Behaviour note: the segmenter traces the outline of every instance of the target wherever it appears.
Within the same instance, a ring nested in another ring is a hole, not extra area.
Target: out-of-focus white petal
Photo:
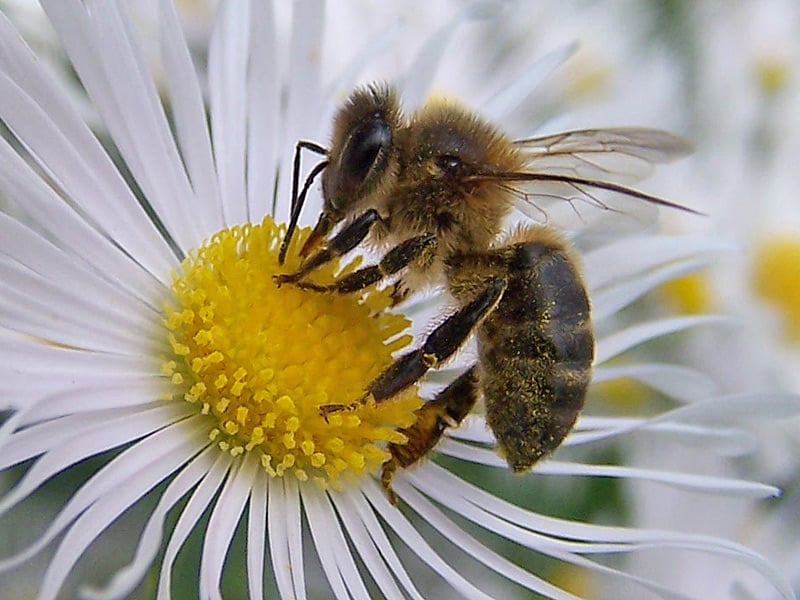
[[[663,336],[703,325],[719,325],[724,324],[731,325],[735,322],[729,318],[718,316],[705,315],[698,316],[667,318],[632,326],[602,337],[597,340],[597,351],[595,357],[595,364],[601,364],[629,349],[647,341]]]

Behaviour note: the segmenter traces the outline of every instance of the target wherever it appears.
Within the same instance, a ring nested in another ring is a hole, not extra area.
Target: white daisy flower
[[[432,460],[398,472],[392,485],[399,502],[392,504],[377,479],[391,444],[400,445],[421,401],[414,387],[385,402],[322,417],[318,407],[354,399],[410,340],[407,316],[389,309],[389,290],[373,290],[360,296],[320,294],[275,284],[271,275],[296,268],[305,230],[293,240],[283,269],[276,258],[284,228],[274,223],[289,213],[289,168],[295,139],[326,139],[327,119],[363,63],[326,88],[320,76],[325,7],[320,1],[294,4],[284,66],[279,12],[265,2],[221,2],[209,46],[207,82],[197,76],[172,2],[160,1],[159,26],[167,99],[160,100],[135,29],[118,1],[43,0],[43,6],[113,143],[113,153],[100,143],[6,18],[0,18],[0,117],[14,138],[0,141],[0,190],[25,216],[19,219],[0,213],[0,380],[4,418],[0,425],[0,467],[20,477],[0,497],[0,519],[17,519],[42,485],[92,458],[98,466],[31,538],[0,557],[0,572],[11,571],[54,546],[37,592],[40,599],[57,598],[81,557],[121,515],[152,500],[132,555],[119,556],[119,571],[107,581],[87,581],[80,594],[90,598],[126,598],[157,561],[156,597],[223,597],[223,577],[238,527],[244,531],[246,593],[251,597],[306,598],[319,585],[312,573],[322,569],[322,594],[343,598],[442,596],[442,587],[462,597],[489,598],[509,586],[553,598],[575,598],[575,582],[553,583],[554,571],[536,567],[535,555],[597,575],[586,595],[595,596],[606,580],[621,581],[640,594],[686,598],[676,585],[619,570],[615,555],[673,549],[717,555],[758,572],[786,599],[793,594],[768,562],[742,545],[697,533],[635,529],[570,520],[525,509],[523,495],[509,501],[492,492],[491,478],[479,486],[460,477],[449,464],[483,465],[502,480],[508,471],[481,416],[472,415],[443,439]],[[612,366],[611,359],[648,340],[717,321],[709,317],[674,318],[620,328],[614,315],[656,284],[694,268],[716,249],[707,239],[648,235],[600,241],[584,229],[573,237],[582,254],[597,330],[595,381],[634,377],[683,404],[652,418],[583,417],[560,454],[513,483],[531,495],[547,476],[614,478],[752,498],[777,494],[770,485],[700,474],[587,463],[581,450],[623,436],[657,436],[707,452],[739,450],[750,441],[727,420],[755,409],[766,418],[797,410],[794,397],[718,394],[706,375],[691,368],[659,363]],[[419,67],[443,52],[438,31],[423,47],[405,77],[393,71],[413,106],[423,100],[435,77],[432,69]],[[194,530],[200,537],[198,576],[188,591],[173,581],[174,565]],[[432,302],[407,309],[416,332],[425,332]],[[469,9],[451,22],[458,24],[485,13]],[[318,273],[328,282],[337,271],[331,264]],[[500,101],[486,116],[501,118]]]

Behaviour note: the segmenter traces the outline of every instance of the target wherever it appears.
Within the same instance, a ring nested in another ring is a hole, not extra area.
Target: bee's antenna
[[[300,166],[300,153],[303,148],[322,155],[327,155],[327,149],[313,142],[300,140],[296,145],[293,166],[290,218],[286,233],[281,243],[278,256],[278,261],[280,265],[284,264],[287,250],[297,224],[308,190],[316,177],[328,164],[328,160],[323,160],[313,168],[305,180],[302,190],[298,193]]]

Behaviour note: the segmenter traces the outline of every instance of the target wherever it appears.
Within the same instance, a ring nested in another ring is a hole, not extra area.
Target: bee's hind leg
[[[453,355],[469,337],[475,328],[499,304],[508,282],[503,278],[493,280],[487,289],[480,293],[476,298],[449,317],[428,335],[421,347],[410,351],[397,359],[382,372],[368,387],[364,395],[352,404],[332,404],[320,406],[320,413],[324,416],[334,413],[352,409],[366,402],[371,396],[377,403],[388,399],[419,380],[427,371],[440,365]]]

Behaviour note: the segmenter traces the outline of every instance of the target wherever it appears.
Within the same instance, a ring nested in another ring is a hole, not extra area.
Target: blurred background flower
[[[648,179],[647,189],[708,213],[704,218],[665,212],[662,233],[691,235],[722,242],[705,246],[704,271],[660,288],[615,316],[616,327],[658,317],[712,312],[734,315],[738,323],[728,328],[690,328],[625,354],[626,361],[650,359],[692,366],[695,372],[710,375],[708,383],[686,380],[687,396],[778,390],[799,392],[798,369],[800,206],[795,198],[800,173],[793,164],[800,144],[797,69],[800,64],[798,10],[792,1],[698,2],[581,0],[556,3],[411,2],[379,9],[366,2],[337,2],[326,9],[321,46],[294,47],[290,37],[292,13],[289,3],[276,3],[276,50],[283,70],[278,76],[293,96],[281,100],[288,113],[280,139],[315,139],[322,142],[334,107],[356,83],[399,76],[408,109],[423,102],[429,91],[454,96],[490,115],[517,137],[575,127],[644,124],[679,132],[696,143],[697,155]],[[700,451],[681,449],[671,437],[646,432],[604,445],[600,450],[567,449],[576,459],[763,480],[788,488],[786,497],[760,506],[761,516],[755,519],[752,502],[667,491],[654,485],[597,478],[532,477],[528,484],[472,465],[463,475],[540,513],[578,520],[715,533],[758,545],[800,589],[800,548],[796,516],[800,422],[787,419],[752,425],[753,439],[731,429],[729,444],[710,449],[707,435],[687,436],[700,444]],[[720,563],[677,552],[667,560],[657,553],[634,553],[632,568],[701,598],[728,597],[727,581],[756,598],[769,597],[773,590],[729,561]],[[19,0],[0,5],[73,94],[75,104],[101,137],[107,135],[75,78],[51,28],[35,4]],[[589,401],[594,415],[655,414],[676,404],[635,380],[599,388]],[[206,66],[216,2],[177,2],[196,66]],[[591,597],[640,597],[631,589],[600,582],[573,567],[548,563],[550,576],[577,593]],[[168,83],[160,78],[155,2],[135,1],[128,7],[147,44],[158,85],[164,92]],[[315,89],[286,70],[288,55],[314,50],[307,63],[324,77]],[[190,581],[195,563],[189,558],[178,564],[177,580]],[[288,178],[283,178],[278,198],[288,198]],[[678,384],[670,380],[662,386],[674,394]],[[14,576],[37,578],[35,568]],[[231,598],[245,591],[234,584]],[[122,526],[119,541],[131,538]],[[150,597],[146,581],[140,597]],[[243,555],[231,557],[243,568]]]

